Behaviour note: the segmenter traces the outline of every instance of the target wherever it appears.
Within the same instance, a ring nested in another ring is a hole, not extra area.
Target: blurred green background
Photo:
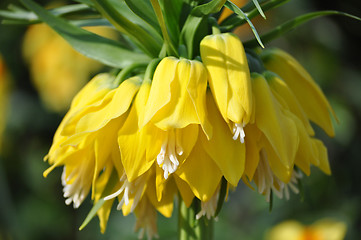
[[[347,229],[346,239],[361,239],[361,58],[361,22],[343,17],[336,16],[320,18],[302,26],[266,46],[277,46],[287,51],[300,61],[320,85],[334,108],[341,122],[336,125],[336,138],[330,139],[321,131],[316,132],[328,148],[331,167],[333,172],[332,176],[326,176],[316,168],[312,169],[311,177],[303,177],[304,198],[302,202],[299,195],[291,195],[290,201],[275,199],[272,213],[268,211],[269,206],[264,198],[241,183],[235,192],[231,193],[228,201],[224,206],[215,227],[215,239],[263,239],[266,231],[276,224],[286,220],[293,219],[307,225],[323,218],[332,218],[346,223]],[[112,211],[105,235],[99,234],[98,219],[94,219],[82,232],[77,230],[91,208],[90,198],[86,200],[79,209],[75,210],[70,206],[65,205],[62,195],[61,176],[62,169],[56,169],[45,179],[42,174],[49,164],[42,161],[51,144],[53,135],[64,114],[50,111],[42,104],[37,91],[30,81],[29,65],[25,63],[22,51],[22,43],[27,26],[0,25],[0,51],[12,76],[11,89],[0,166],[0,240],[19,239],[137,239],[137,234],[133,232],[134,216],[124,218],[120,211]],[[255,24],[260,33],[298,15],[312,11],[333,9],[361,16],[361,2],[357,0],[336,1],[306,0],[293,0],[278,9],[267,12],[268,20],[256,19]],[[177,239],[176,210],[172,219],[158,218],[158,224],[160,239]],[[1,0],[0,8],[5,9],[8,3],[16,1]]]

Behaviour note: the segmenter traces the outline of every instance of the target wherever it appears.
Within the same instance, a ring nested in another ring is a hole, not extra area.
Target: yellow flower
[[[159,166],[163,169],[165,179],[179,167],[184,159],[188,157],[198,138],[198,125],[200,125],[207,138],[211,138],[212,134],[212,129],[207,118],[206,105],[206,96],[207,80],[206,71],[201,62],[182,59],[178,59],[171,57],[167,57],[160,62],[156,69],[145,108],[144,119],[142,122],[141,127],[149,123],[159,128],[150,134],[159,136],[157,141],[153,141],[151,156],[155,155]]]
[[[203,62],[208,70],[209,84],[218,107],[225,121],[229,123],[234,135],[233,137],[235,140],[239,137],[242,143],[244,140],[245,135],[243,129],[250,121],[252,113],[253,104],[251,83],[249,70],[246,55],[242,44],[238,37],[230,33],[226,33],[224,34],[217,34],[206,36],[201,42],[200,47],[201,57]]]
[[[66,204],[73,204],[75,208],[79,207],[86,197],[92,188],[92,197],[96,202],[100,199],[114,169],[118,172],[118,176],[122,176],[123,170],[121,163],[119,149],[117,142],[117,131],[125,120],[125,116],[134,97],[140,86],[141,78],[135,77],[125,80],[118,88],[113,84],[114,78],[107,74],[101,74],[97,76],[84,87],[73,100],[70,110],[64,118],[55,135],[52,146],[46,158],[52,166],[44,172],[44,177],[53,169],[58,166],[64,166],[62,178],[64,196],[66,199]],[[97,212],[100,216],[102,231],[105,231],[105,224],[111,204],[107,203]]]
[[[347,227],[344,222],[337,221],[330,219],[322,219],[308,226],[305,226],[300,223],[296,221],[286,221],[281,223],[277,225],[267,232],[265,239],[268,240],[343,240],[346,234]]]
[[[100,70],[103,66],[98,62],[82,55],[75,51],[67,42],[54,32],[51,28],[44,24],[38,24],[28,28],[24,38],[23,48],[23,52],[25,59],[28,63],[30,68],[31,78],[35,87],[39,93],[42,101],[48,109],[57,112],[62,112],[68,109],[71,101],[74,96],[86,82],[90,76]],[[95,33],[111,38],[115,38],[115,33],[108,29],[97,27],[87,27],[86,29]]]
[[[0,54],[0,155],[2,151],[3,134],[5,129],[6,121],[6,115],[9,95],[10,81],[10,77],[5,64]]]
[[[247,139],[246,146],[246,156],[245,173],[249,181],[254,181],[258,189],[259,193],[264,194],[269,202],[271,190],[280,198],[284,196],[289,199],[289,189],[296,193],[299,192],[297,186],[299,180],[303,175],[294,169],[295,165],[307,175],[310,175],[310,164],[317,166],[327,174],[331,174],[328,160],[327,151],[323,144],[320,140],[313,138],[314,132],[304,111],[301,104],[286,83],[275,74],[270,72],[267,72],[263,75],[252,73],[252,87],[255,100],[255,119],[254,124],[249,124],[245,129],[247,135],[252,136]]]
[[[331,119],[330,112],[337,119],[335,114],[322,91],[309,74],[291,55],[279,49],[267,49],[260,54],[266,68],[271,71],[277,74],[285,81],[296,97],[305,113],[309,119],[324,129],[329,136],[334,136],[334,130]]]

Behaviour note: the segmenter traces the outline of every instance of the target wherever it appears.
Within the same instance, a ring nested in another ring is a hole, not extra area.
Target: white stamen
[[[244,143],[245,134],[244,130],[245,124],[242,124],[234,123],[233,130],[233,140],[237,140],[239,136],[240,140],[241,141],[239,142]]]
[[[211,198],[206,202],[201,201],[201,208],[200,212],[196,215],[196,218],[197,220],[204,216],[205,216],[209,219],[210,219],[214,216],[217,209],[217,207],[219,196],[220,188],[219,186]]]
[[[119,196],[119,195],[123,194],[117,206],[117,210],[121,210],[124,204],[127,206],[130,202],[130,198],[133,198],[133,202],[130,211],[133,212],[139,201],[143,192],[146,181],[143,177],[139,177],[139,178],[132,182],[129,182],[126,177],[126,176],[125,172],[123,174],[119,181],[123,183],[122,184],[120,188],[114,193],[105,197],[104,200],[109,200]]]
[[[167,179],[170,174],[174,173],[177,169],[179,165],[179,162],[176,155],[181,156],[183,153],[183,148],[179,145],[179,141],[177,141],[176,135],[174,131],[175,130],[171,130],[167,132],[167,136],[164,141],[161,148],[160,152],[157,156],[157,162],[159,166],[163,169],[164,173],[164,178]]]
[[[63,188],[63,195],[65,199],[66,197],[65,203],[69,206],[72,202],[74,208],[78,208],[79,207],[86,197],[90,189],[91,185],[91,181],[84,181],[83,177],[87,177],[83,174],[87,172],[87,168],[82,168],[74,169],[67,177],[66,174],[66,167],[64,167],[63,170],[62,176],[61,176]]]
[[[258,167],[257,165],[256,175],[258,192],[266,196],[266,201],[269,202],[270,198],[271,190],[277,197],[281,199],[284,197],[288,200],[290,198],[290,194],[289,190],[290,188],[295,194],[299,194],[299,190],[296,185],[301,177],[302,179],[302,174],[297,172],[298,171],[293,170],[290,181],[287,183],[283,182],[274,175],[270,167],[268,160],[267,155],[263,148],[260,153],[260,159]]]

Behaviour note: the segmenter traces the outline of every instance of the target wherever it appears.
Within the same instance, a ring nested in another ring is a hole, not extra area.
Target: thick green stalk
[[[196,215],[200,210],[200,201],[195,199],[189,209],[182,200],[181,197],[179,201],[178,218],[178,224],[179,240],[213,240],[213,219],[208,219],[205,217],[201,217],[200,219],[196,219]]]

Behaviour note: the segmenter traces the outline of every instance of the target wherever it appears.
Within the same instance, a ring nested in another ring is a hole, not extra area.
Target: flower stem
[[[189,209],[184,202],[180,197],[178,212],[179,210],[178,220],[179,240],[213,240],[213,219],[208,219],[205,217],[201,217],[200,219],[196,219],[196,215],[200,210],[200,201],[195,198]]]

